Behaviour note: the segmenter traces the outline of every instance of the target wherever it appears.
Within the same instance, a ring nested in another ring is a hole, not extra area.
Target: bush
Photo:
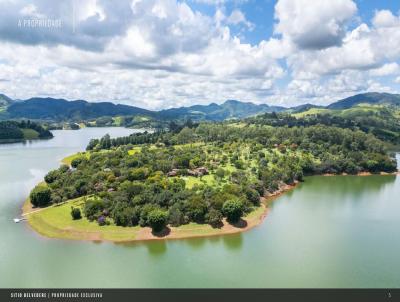
[[[153,232],[159,232],[166,226],[168,218],[168,212],[160,209],[157,209],[153,210],[149,213],[147,218],[149,226],[152,228]]]
[[[81,214],[81,210],[78,208],[71,207],[71,215],[73,220],[77,220],[82,218]]]
[[[222,210],[227,219],[230,223],[235,223],[239,221],[243,214],[244,209],[244,205],[242,201],[241,201],[237,199],[235,200],[229,200],[224,203],[223,206]]]
[[[106,217],[102,215],[98,217],[97,221],[99,226],[103,226],[106,225]]]
[[[51,192],[50,188],[42,186],[37,186],[31,191],[30,196],[30,198],[32,205],[36,207],[40,207],[48,205],[51,201]]]

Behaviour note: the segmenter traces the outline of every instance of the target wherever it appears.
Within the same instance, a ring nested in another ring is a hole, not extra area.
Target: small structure
[[[15,218],[12,220],[16,223],[18,223],[22,221],[26,220],[26,218]]]
[[[99,192],[103,190],[103,185],[100,183],[96,183],[94,187],[97,192]]]
[[[167,173],[168,178],[169,177],[173,177],[178,176],[178,174],[179,170],[177,169],[172,169],[171,171]]]
[[[199,177],[203,176],[209,173],[207,168],[203,167],[200,167],[192,170],[188,170],[188,174],[192,176]]]
[[[186,172],[178,169],[173,169],[169,172],[167,174],[168,177],[173,177],[177,176],[181,174],[186,175],[197,177],[200,177],[209,173],[208,169],[204,167],[198,167],[200,168],[191,169],[187,169]]]

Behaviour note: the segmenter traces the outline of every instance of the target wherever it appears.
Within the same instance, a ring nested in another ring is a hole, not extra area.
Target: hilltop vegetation
[[[71,210],[70,221],[80,212],[83,219],[99,225],[136,226],[150,226],[156,234],[166,226],[178,226],[190,223],[209,224],[218,229],[224,219],[233,224],[239,223],[242,217],[260,207],[261,196],[268,196],[287,185],[303,180],[304,175],[331,173],[391,172],[396,171],[395,161],[388,156],[383,143],[371,134],[360,131],[320,125],[312,126],[275,127],[253,123],[248,125],[231,123],[200,123],[176,131],[135,134],[128,137],[112,139],[107,135],[99,140],[92,140],[86,153],[72,158],[70,167],[65,165],[47,174],[45,178],[47,188],[44,195],[51,197],[46,202],[55,204],[78,198],[82,201]]]
[[[371,92],[370,93],[358,94],[348,98],[338,101],[327,106],[327,109],[348,109],[361,104],[378,105],[400,106],[400,94],[381,93]]]
[[[252,118],[245,120],[246,122],[264,125],[277,126],[286,126],[290,127],[299,126],[326,125],[355,130],[360,130],[366,133],[370,133],[382,140],[391,144],[400,145],[400,109],[392,108],[381,105],[359,105],[349,109],[337,110],[321,108],[311,108],[305,111],[291,114],[285,113],[268,113]]]

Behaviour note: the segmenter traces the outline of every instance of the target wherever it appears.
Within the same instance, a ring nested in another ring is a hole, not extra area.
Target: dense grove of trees
[[[38,138],[49,138],[53,137],[52,133],[46,129],[43,128],[40,124],[26,120],[28,121],[22,120],[24,121],[0,121],[0,139],[8,139],[13,140],[24,139],[24,132],[20,129],[30,129],[34,130],[38,132]]]
[[[259,116],[246,119],[246,122],[253,124],[266,125],[277,127],[285,126],[290,127],[306,127],[318,125],[332,126],[354,130],[360,130],[366,133],[371,133],[380,139],[396,144],[400,144],[400,122],[399,120],[390,109],[385,107],[375,111],[367,111],[363,112],[361,108],[348,116],[341,116],[333,114],[313,114],[302,117],[296,117],[287,113],[266,113]]]
[[[371,134],[335,127],[318,125],[306,127],[271,127],[267,125],[252,124],[247,126],[224,123],[202,123],[174,131],[136,134],[126,137],[112,139],[107,135],[99,140],[92,140],[88,146],[89,156],[81,155],[72,162],[72,168],[64,166],[47,174],[45,178],[51,197],[51,202],[56,203],[83,196],[85,200],[83,211],[84,216],[100,225],[113,223],[123,226],[151,226],[155,232],[162,230],[165,225],[177,226],[191,222],[206,223],[216,227],[220,226],[224,216],[230,223],[235,223],[244,215],[259,206],[261,196],[274,192],[284,185],[303,180],[303,175],[326,173],[390,172],[396,171],[396,164],[387,154],[382,142]],[[210,174],[197,177],[189,176],[191,171],[204,166]],[[129,150],[139,145],[141,149],[129,154]],[[187,185],[189,180],[196,182],[191,186]],[[173,176],[167,174],[174,170]]]

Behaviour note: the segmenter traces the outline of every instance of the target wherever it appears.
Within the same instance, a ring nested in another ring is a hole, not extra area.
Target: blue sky
[[[0,91],[14,98],[24,99],[34,96],[44,96],[95,101],[110,101],[157,109],[215,102],[221,103],[227,99],[232,99],[277,105],[292,106],[304,103],[327,104],[341,98],[368,91],[400,92],[400,1],[350,0],[231,0],[128,0],[110,1],[104,0],[62,1],[40,0],[0,0]]]

